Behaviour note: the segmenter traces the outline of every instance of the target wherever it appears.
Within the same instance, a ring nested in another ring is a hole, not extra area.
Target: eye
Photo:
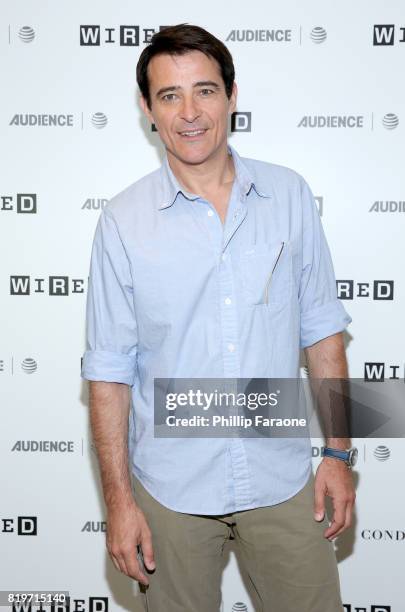
[[[203,94],[204,97],[206,97],[212,93],[214,93],[213,90],[206,88],[199,91],[201,92],[199,93]]]
[[[175,94],[173,93],[169,93],[162,96],[162,99],[165,101],[173,101]],[[173,96],[172,98],[169,96]]]

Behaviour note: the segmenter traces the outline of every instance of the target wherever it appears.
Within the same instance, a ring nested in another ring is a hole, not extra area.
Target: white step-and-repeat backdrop
[[[138,610],[137,583],[116,571],[105,548],[105,512],[89,427],[87,385],[79,376],[84,343],[86,290],[92,238],[100,211],[111,196],[161,164],[162,152],[158,134],[150,129],[139,108],[135,72],[137,58],[152,34],[162,26],[184,22],[204,26],[227,44],[234,58],[240,95],[229,138],[241,155],[290,166],[305,177],[316,196],[334,262],[340,296],[353,319],[346,335],[351,377],[404,378],[404,256],[405,202],[404,150],[405,134],[405,12],[401,0],[327,3],[319,1],[245,2],[238,0],[227,6],[208,0],[203,3],[106,1],[77,3],[24,0],[2,3],[0,37],[1,79],[1,164],[0,225],[2,250],[0,283],[1,309],[0,376],[1,390],[0,591],[70,591],[73,611]],[[359,439],[356,518],[353,528],[336,540],[345,612],[405,612],[404,573],[404,440]],[[223,577],[223,611],[253,612],[246,581],[231,548]],[[314,440],[314,466],[317,462],[321,441]]]

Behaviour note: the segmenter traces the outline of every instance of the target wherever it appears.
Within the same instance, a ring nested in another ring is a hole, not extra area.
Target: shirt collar
[[[175,201],[180,191],[188,200],[196,200],[199,196],[185,190],[180,184],[173,172],[168,162],[167,151],[165,153],[161,169],[161,203],[158,207],[159,211],[172,205]],[[247,167],[233,146],[227,144],[228,151],[232,156],[234,161],[236,176],[236,181],[239,183],[242,195],[247,196],[253,186],[257,194],[262,197],[271,197],[270,192],[259,189],[250,170]]]

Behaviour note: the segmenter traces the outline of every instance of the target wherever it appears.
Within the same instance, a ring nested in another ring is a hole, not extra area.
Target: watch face
[[[353,448],[350,453],[350,459],[349,459],[352,466],[354,466],[357,462],[358,454],[358,450],[357,448]]]

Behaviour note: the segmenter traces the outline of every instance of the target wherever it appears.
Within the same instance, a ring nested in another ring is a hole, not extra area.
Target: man
[[[241,157],[227,141],[228,119],[236,107],[237,92],[231,55],[223,43],[200,27],[181,24],[157,32],[139,58],[137,73],[141,106],[149,121],[154,123],[165,148],[164,164],[111,199],[100,216],[93,243],[87,310],[87,349],[84,355],[82,376],[90,382],[90,414],[94,441],[97,449],[107,512],[107,548],[117,569],[143,584],[144,606],[150,612],[213,612],[220,607],[221,556],[226,539],[234,537],[249,576],[257,609],[273,612],[340,612],[342,604],[332,540],[350,526],[354,498],[347,439],[327,439],[332,457],[324,457],[313,480],[310,439],[154,437],[154,378],[299,378],[299,350],[305,349],[310,376],[316,379],[348,377],[342,332],[352,320],[337,298],[332,261],[311,190],[301,175],[283,166]],[[325,495],[332,497],[334,512],[330,526],[325,513]]]

